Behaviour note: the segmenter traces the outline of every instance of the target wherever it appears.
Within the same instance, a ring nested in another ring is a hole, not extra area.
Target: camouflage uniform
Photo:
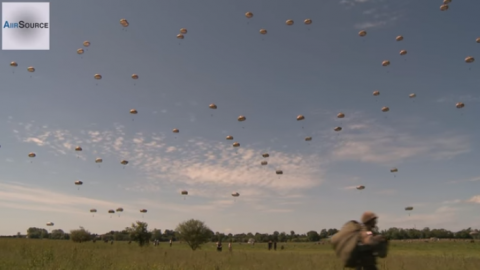
[[[376,264],[377,248],[376,248],[383,239],[383,237],[374,235],[372,229],[375,225],[377,217],[374,213],[370,212],[365,212],[362,216],[361,220],[364,225],[361,234],[361,244],[362,244],[360,265],[356,267],[356,270],[377,270]]]

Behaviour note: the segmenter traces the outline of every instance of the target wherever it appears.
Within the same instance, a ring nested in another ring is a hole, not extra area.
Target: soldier
[[[278,242],[274,241],[273,246],[273,247],[276,252],[277,248],[277,243]]]
[[[269,241],[268,244],[268,250],[271,250],[272,246],[272,241]]]
[[[231,253],[232,250],[232,241],[230,241],[228,245],[228,248]]]
[[[170,239],[169,244],[170,247],[172,247],[172,239]]]
[[[357,266],[356,270],[377,270],[376,263],[376,256],[385,257],[386,255],[386,248],[388,243],[383,236],[378,235],[374,235],[373,231],[376,226],[378,217],[372,212],[368,211],[363,214],[361,220],[363,224],[363,228],[361,232],[361,241],[360,243],[362,247],[361,249],[359,266]]]

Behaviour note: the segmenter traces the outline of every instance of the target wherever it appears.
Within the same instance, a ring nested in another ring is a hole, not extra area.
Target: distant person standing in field
[[[269,241],[268,244],[268,250],[271,250],[272,246],[272,241]]]
[[[230,241],[228,247],[228,248],[231,253],[232,249],[232,241]]]
[[[273,246],[274,250],[276,251],[277,247],[277,243],[278,242],[274,241]]]
[[[170,239],[169,244],[170,247],[172,247],[172,239]]]

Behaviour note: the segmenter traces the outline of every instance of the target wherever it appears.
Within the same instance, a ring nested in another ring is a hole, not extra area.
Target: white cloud
[[[436,102],[443,103],[451,103],[453,108],[456,103],[461,102],[465,103],[465,108],[467,108],[469,102],[479,102],[480,100],[480,96],[476,95],[450,95],[448,96],[442,97],[436,100]]]
[[[471,197],[467,202],[473,203],[480,204],[480,195],[476,195],[476,196]]]
[[[379,124],[372,120],[361,120],[369,118],[360,114],[356,115],[354,114],[350,118],[344,128],[341,141],[335,144],[332,154],[333,158],[337,160],[354,160],[363,162],[384,164],[395,167],[401,161],[408,158],[412,158],[449,159],[459,155],[470,151],[470,144],[467,136],[460,133],[450,132],[428,136],[416,136],[409,132],[405,131],[404,126],[387,126]],[[352,128],[350,123],[354,123]]]

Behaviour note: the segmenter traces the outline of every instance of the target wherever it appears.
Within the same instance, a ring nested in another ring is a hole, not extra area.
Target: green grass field
[[[116,270],[127,269],[171,269],[198,270],[203,269],[216,270],[239,269],[251,270],[260,269],[300,269],[304,270],[313,269],[342,269],[329,244],[321,245],[313,243],[279,243],[277,251],[267,251],[267,243],[258,243],[253,246],[245,244],[233,244],[233,253],[224,248],[223,252],[216,252],[214,243],[205,244],[201,250],[191,251],[186,244],[175,243],[171,249],[166,242],[156,247],[152,245],[142,248],[133,243],[129,245],[125,242],[116,242],[112,245],[100,241],[77,244],[70,241],[15,239],[0,239],[0,270],[33,269],[58,269],[72,270],[76,269],[101,270],[112,269]],[[420,242],[391,242],[389,257],[379,261],[379,269],[438,270],[450,269],[457,270],[480,269],[480,242],[472,243],[461,241],[453,242],[444,241],[430,243]],[[284,245],[285,249],[280,251],[280,245]]]

